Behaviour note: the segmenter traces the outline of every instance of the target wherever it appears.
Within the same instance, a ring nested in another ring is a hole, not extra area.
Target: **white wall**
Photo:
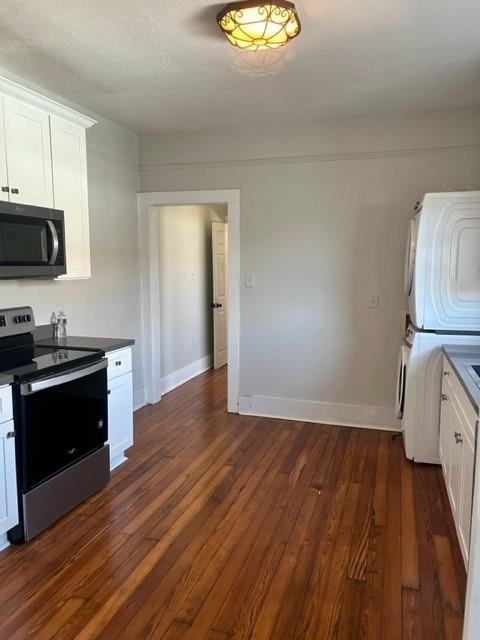
[[[102,120],[87,132],[88,170],[92,273],[91,279],[75,281],[0,281],[0,308],[28,305],[33,307],[37,324],[49,323],[51,311],[64,310],[69,321],[69,332],[76,335],[105,336],[134,338],[137,342],[134,352],[134,391],[137,404],[143,400],[143,367],[140,360],[141,320],[137,213],[137,135],[111,122]]]
[[[160,271],[160,305],[161,351],[162,355],[161,370],[164,392],[183,379],[181,371],[185,369],[183,377],[189,377],[188,372],[197,372],[210,366],[213,347],[213,326],[210,305],[212,298],[212,264],[211,221],[225,221],[226,205],[193,205],[191,206],[170,206],[158,207]]]
[[[243,409],[257,412],[378,425],[395,425],[392,410],[402,311],[406,304],[402,291],[404,249],[408,222],[414,203],[424,192],[480,186],[480,112],[471,110],[323,121],[319,125],[257,130],[140,136],[140,191],[161,191],[241,188],[241,269],[256,275],[256,287],[241,290],[240,385]],[[379,309],[368,308],[370,294],[380,294]]]

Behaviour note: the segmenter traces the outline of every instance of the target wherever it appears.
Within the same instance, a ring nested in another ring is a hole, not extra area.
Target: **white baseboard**
[[[239,414],[250,415],[333,425],[397,431],[401,431],[400,421],[395,419],[393,407],[339,404],[317,401],[311,401],[277,397],[250,395],[240,395],[239,400]]]
[[[165,394],[211,368],[213,365],[213,354],[210,354],[166,376],[161,379],[161,391],[162,395]]]
[[[136,411],[141,408],[145,406],[147,404],[146,399],[146,394],[144,386],[139,388],[134,390],[134,394],[133,401],[134,411]]]

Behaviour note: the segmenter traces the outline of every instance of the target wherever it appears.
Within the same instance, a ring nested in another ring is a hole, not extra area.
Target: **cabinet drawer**
[[[132,370],[132,355],[131,348],[120,349],[106,354],[108,359],[108,379],[110,380],[129,372]]]
[[[13,412],[12,395],[10,386],[0,387],[0,423],[2,423],[12,419],[13,417]]]

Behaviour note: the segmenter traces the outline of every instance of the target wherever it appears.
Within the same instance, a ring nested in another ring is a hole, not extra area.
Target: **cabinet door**
[[[7,435],[14,432],[14,427],[13,420],[0,425],[0,533],[4,533],[18,523],[17,485],[16,478],[15,447],[15,438]]]
[[[4,113],[3,98],[4,97],[0,96],[0,200],[9,200],[8,178],[7,169],[6,158],[5,135]]]
[[[66,122],[59,118],[50,116],[52,154],[54,207],[64,211],[67,267],[67,274],[60,278],[90,278],[90,253],[86,145],[86,136],[84,128]]]
[[[132,373],[129,373],[113,379],[109,381],[108,422],[110,453],[110,458],[112,463],[117,458],[123,459],[124,451],[128,448],[133,445],[133,396]]]
[[[461,446],[461,488],[459,505],[458,524],[458,532],[462,551],[466,564],[468,563],[472,509],[474,474],[474,462],[475,454],[474,445],[468,434],[465,431],[462,435],[463,439]]]
[[[5,96],[4,101],[5,131],[7,166],[10,191],[10,201],[40,206],[53,207],[52,165],[50,142],[49,118],[47,113]]]
[[[444,475],[447,476],[449,471],[450,453],[450,448],[452,437],[452,413],[450,396],[446,387],[445,384],[442,393],[440,424],[439,455]]]
[[[460,439],[463,430],[460,416],[454,402],[450,402],[452,416],[451,423],[451,428],[449,437],[450,441],[450,451],[447,481],[447,487],[453,514],[455,522],[458,523],[459,506],[461,491],[461,476],[462,454],[462,448]]]

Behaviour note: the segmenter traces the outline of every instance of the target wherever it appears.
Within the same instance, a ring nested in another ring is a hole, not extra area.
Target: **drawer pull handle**
[[[75,448],[72,448],[68,450],[67,449],[67,453],[70,455],[74,455],[77,451],[77,448],[73,447]]]
[[[461,444],[463,443],[463,439],[461,433],[455,431],[454,434],[456,444]]]
[[[19,194],[19,189],[17,188],[12,188],[11,191],[12,194]]]
[[[442,393],[441,395],[441,399],[442,401],[446,401],[448,400],[448,396],[446,394]]]
[[[120,361],[116,361],[115,364],[115,366],[121,366],[122,362]]]
[[[449,371],[444,370],[446,371],[443,372],[443,376],[445,377],[449,376]]]
[[[6,438],[9,439],[13,438],[15,437],[15,433],[14,431],[10,431],[6,433]]]
[[[8,193],[10,190],[8,186],[2,186],[1,189],[2,192],[4,192]]]

